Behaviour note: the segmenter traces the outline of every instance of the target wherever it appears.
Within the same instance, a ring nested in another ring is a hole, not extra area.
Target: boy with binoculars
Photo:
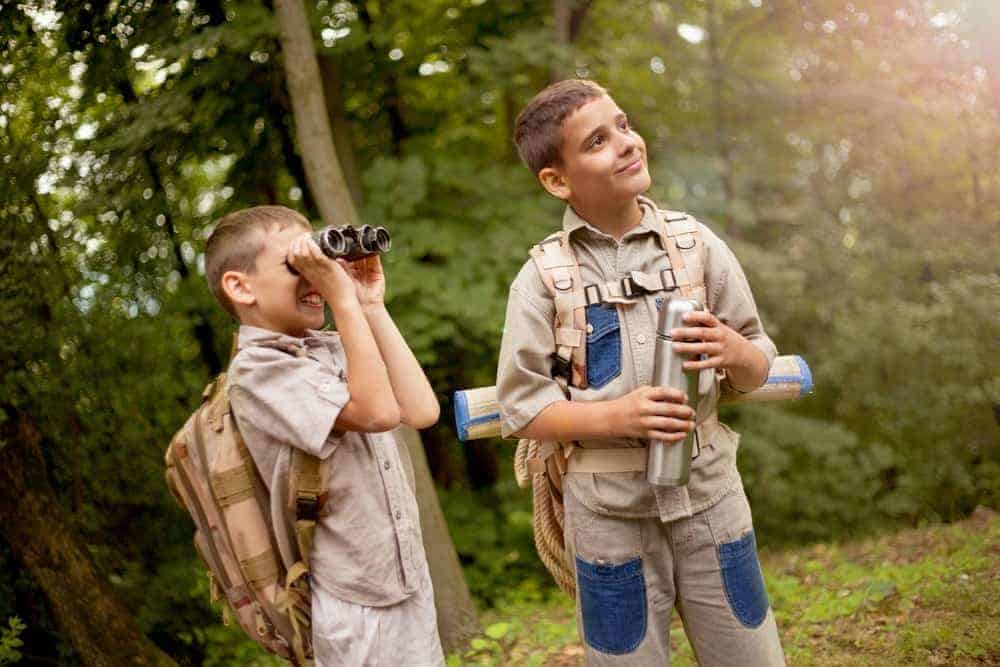
[[[218,303],[239,321],[238,350],[228,369],[228,395],[240,433],[270,493],[274,532],[296,520],[285,499],[292,447],[329,462],[329,482],[323,495],[309,559],[313,647],[316,665],[402,664],[443,665],[429,570],[422,542],[411,467],[406,448],[389,432],[401,423],[424,429],[437,421],[439,405],[426,377],[384,305],[385,279],[378,253],[389,249],[389,235],[384,229],[340,227],[321,231],[318,244],[307,219],[282,206],[260,206],[231,213],[218,221],[206,246],[206,276]],[[322,331],[325,304],[330,306],[338,332]]]

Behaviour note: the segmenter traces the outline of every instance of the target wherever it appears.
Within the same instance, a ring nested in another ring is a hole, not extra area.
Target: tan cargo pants
[[[759,565],[749,505],[740,484],[713,506],[691,517],[663,524],[657,518],[635,519],[609,517],[593,513],[568,492],[565,497],[566,518],[565,535],[571,563],[575,566],[578,590],[577,621],[589,665],[670,665],[669,635],[672,611],[676,605],[699,664],[708,667],[770,667],[785,664],[772,609],[769,605]]]

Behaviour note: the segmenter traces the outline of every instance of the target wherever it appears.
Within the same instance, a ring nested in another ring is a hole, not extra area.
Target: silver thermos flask
[[[682,318],[687,313],[702,309],[698,301],[682,298],[672,298],[660,307],[658,319],[652,385],[670,387],[687,393],[688,405],[697,410],[699,372],[684,373],[683,364],[689,357],[674,352],[670,335],[672,329],[685,326]],[[650,441],[647,463],[647,479],[651,484],[665,486],[682,486],[688,483],[695,434],[692,430],[681,442]]]

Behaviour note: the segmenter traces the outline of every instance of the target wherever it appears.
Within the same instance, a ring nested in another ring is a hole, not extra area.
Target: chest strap
[[[583,290],[585,301],[585,305],[589,306],[597,303],[632,303],[637,296],[663,291],[675,291],[679,286],[673,268],[668,267],[656,273],[633,271],[623,278],[619,280],[610,281],[603,284],[591,284],[585,285]]]

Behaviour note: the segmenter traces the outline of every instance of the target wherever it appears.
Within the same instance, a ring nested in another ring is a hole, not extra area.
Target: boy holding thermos
[[[725,243],[691,216],[661,209],[641,195],[650,187],[645,144],[607,92],[591,81],[570,80],[551,85],[533,98],[518,117],[514,139],[521,157],[549,193],[567,202],[561,232],[539,243],[511,286],[496,382],[503,434],[560,444],[565,547],[576,576],[578,624],[590,665],[668,665],[670,616],[676,605],[699,663],[707,665],[781,665],[785,661],[759,567],[750,511],[736,465],[737,435],[718,421],[716,405],[722,388],[748,392],[764,383],[777,350],[764,331],[742,268]],[[690,473],[671,477],[673,486],[647,481],[647,461],[664,463],[650,453],[650,445],[676,447],[693,432]],[[668,337],[674,353],[685,356],[683,370],[701,375],[695,392],[654,385],[654,349]],[[683,295],[697,310],[681,315],[683,324],[657,336],[658,311]]]

